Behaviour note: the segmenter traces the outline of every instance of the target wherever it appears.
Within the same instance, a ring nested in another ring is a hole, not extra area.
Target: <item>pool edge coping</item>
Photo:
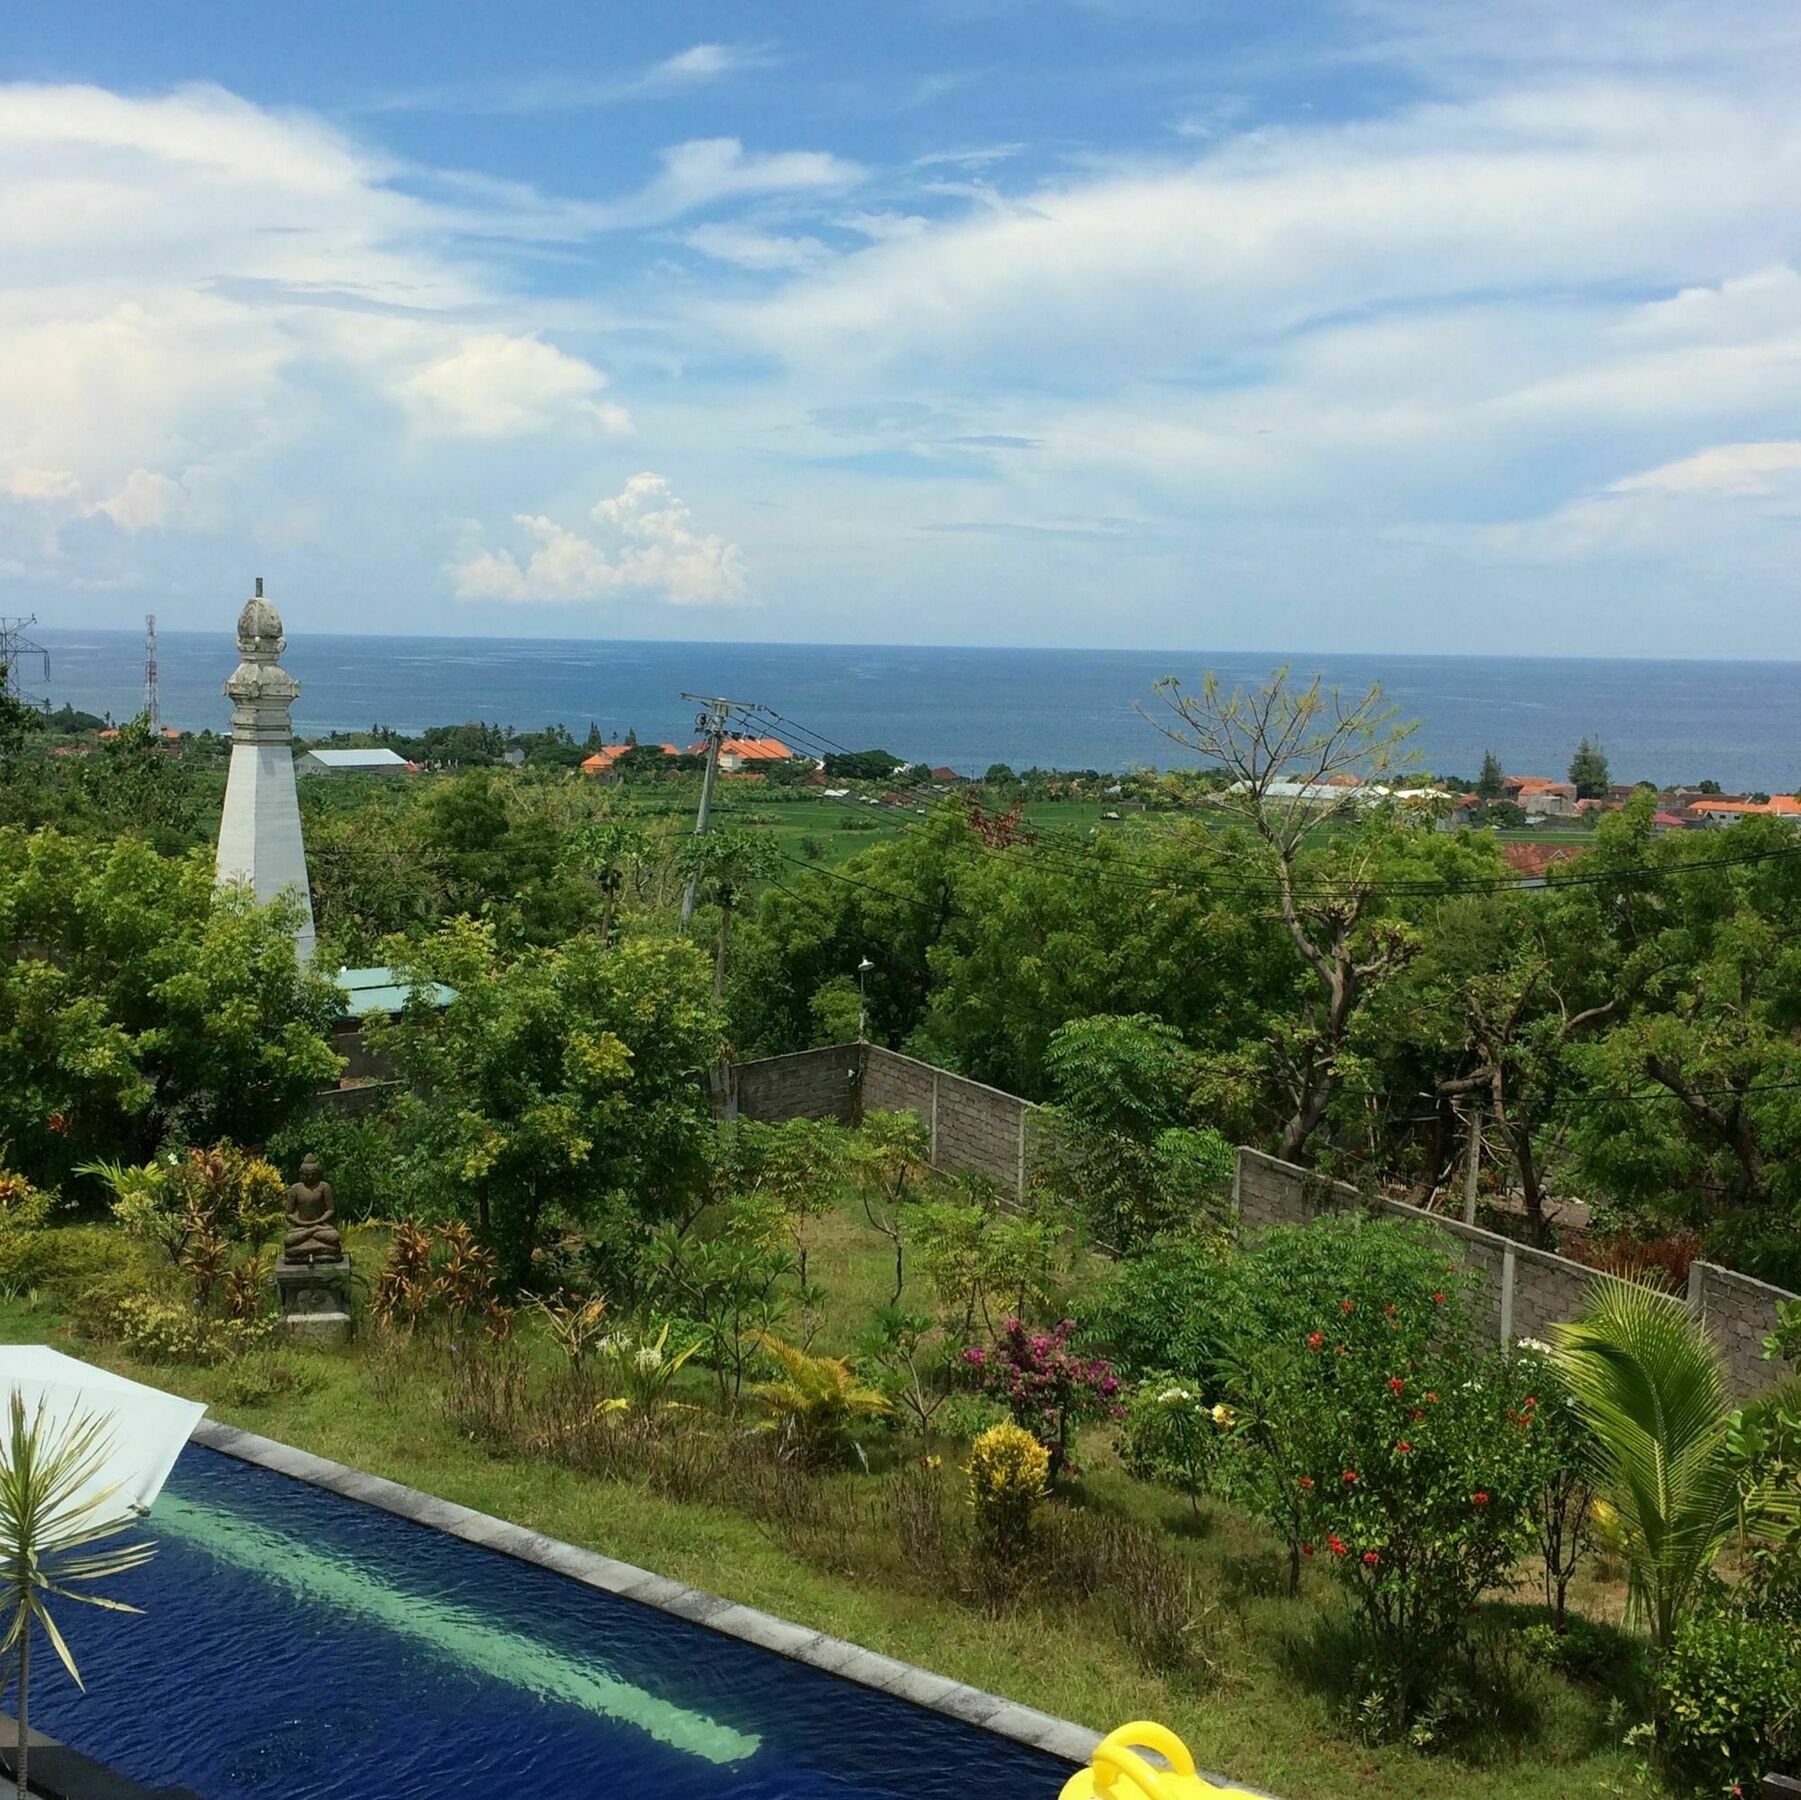
[[[1087,1765],[1103,1734],[796,1623],[404,1485],[215,1420],[202,1419],[190,1434],[191,1442],[574,1579],[920,1707],[1080,1767]]]

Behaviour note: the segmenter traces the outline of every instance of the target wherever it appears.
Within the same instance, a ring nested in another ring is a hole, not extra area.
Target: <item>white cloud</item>
[[[767,50],[760,47],[707,42],[695,45],[658,63],[634,84],[634,91],[643,93],[699,85],[747,70],[769,66],[777,59]]]
[[[14,498],[27,501],[71,501],[80,499],[81,483],[74,474],[65,470],[48,470],[20,467],[11,471],[6,478],[6,491]]]
[[[187,492],[181,484],[155,471],[139,467],[133,470],[117,492],[88,509],[90,513],[107,516],[122,530],[129,533],[166,527],[177,519],[189,503]]]
[[[404,380],[403,392],[423,421],[459,435],[481,438],[509,438],[564,427],[598,431],[608,435],[628,435],[632,421],[623,407],[596,398],[607,385],[607,376],[583,359],[566,354],[535,336],[489,333],[463,338],[448,354],[429,363]]]
[[[479,550],[452,570],[456,595],[463,600],[520,603],[600,601],[635,592],[653,594],[678,607],[743,601],[748,594],[744,557],[736,544],[695,531],[689,507],[672,493],[664,477],[648,472],[632,476],[620,494],[597,503],[589,512],[602,541],[579,534],[542,515],[515,515],[514,522],[534,545],[523,562],[510,550]]]
[[[1045,183],[994,208],[843,259],[773,298],[720,313],[721,322],[804,369],[916,366],[1029,376],[1057,356],[1080,355],[1091,369],[1152,368],[1217,353],[1222,343],[1263,342],[1358,310],[1574,288],[1589,283],[1672,285],[1780,262],[1792,238],[1788,207],[1801,157],[1801,120],[1790,107],[1702,92],[1595,83],[1430,103],[1372,122],[1243,134],[1190,161]]]
[[[597,229],[662,224],[723,200],[775,194],[839,191],[858,183],[865,173],[858,164],[826,152],[794,151],[765,153],[747,152],[735,136],[686,141],[660,152],[661,172],[635,196],[591,209],[591,219]]]
[[[754,271],[794,270],[812,267],[830,258],[832,253],[818,238],[782,236],[763,232],[746,225],[727,222],[713,222],[694,227],[682,235],[684,244],[710,258]]]
[[[1788,440],[1719,445],[1612,483],[1610,493],[1653,491],[1672,494],[1762,497],[1778,491],[1778,477],[1801,474],[1801,441]]]

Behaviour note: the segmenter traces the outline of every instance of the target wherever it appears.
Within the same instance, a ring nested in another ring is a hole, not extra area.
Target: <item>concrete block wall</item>
[[[1762,1343],[1775,1326],[1776,1307],[1797,1297],[1784,1290],[1713,1264],[1697,1263],[1690,1266],[1689,1301],[1709,1327],[1726,1360],[1737,1392],[1753,1392],[1779,1379],[1789,1366],[1763,1359]]]
[[[1521,1337],[1547,1338],[1550,1325],[1577,1317],[1598,1274],[1587,1266],[1398,1201],[1362,1195],[1357,1189],[1242,1146],[1238,1152],[1235,1191],[1240,1228],[1247,1231],[1277,1224],[1307,1223],[1326,1211],[1360,1208],[1374,1215],[1399,1218],[1435,1227],[1460,1244],[1465,1263],[1479,1271],[1488,1311],[1487,1327],[1496,1342],[1512,1342]],[[1777,1305],[1796,1297],[1777,1288],[1711,1264],[1693,1264],[1687,1302],[1706,1322],[1720,1346],[1734,1394],[1749,1399],[1779,1378],[1781,1367],[1762,1359],[1762,1340],[1774,1328]]]
[[[849,1124],[856,1120],[861,1069],[861,1047],[840,1045],[751,1061],[729,1067],[715,1091],[718,1103],[725,1116],[739,1116],[766,1122],[778,1122],[793,1118],[830,1119]]]
[[[846,1044],[757,1060],[729,1068],[720,1091],[723,1112],[768,1121],[799,1117],[837,1119],[850,1124],[867,1111],[911,1111],[929,1131],[932,1167],[948,1172],[979,1174],[997,1183],[1005,1205],[1021,1198],[1054,1149],[1042,1107],[880,1046]]]

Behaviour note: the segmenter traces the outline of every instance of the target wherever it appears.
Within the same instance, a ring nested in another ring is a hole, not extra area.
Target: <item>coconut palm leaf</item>
[[[26,1795],[30,1651],[33,1626],[39,1627],[77,1688],[84,1685],[73,1654],[47,1602],[53,1598],[127,1613],[141,1610],[85,1588],[121,1575],[149,1560],[155,1546],[147,1541],[92,1549],[136,1526],[132,1510],[116,1504],[117,1487],[94,1488],[110,1448],[110,1423],[88,1414],[53,1420],[41,1402],[29,1419],[21,1393],[12,1393],[0,1450],[0,1656],[16,1653],[18,1688],[17,1792]]]
[[[1684,1605],[1740,1519],[1737,1473],[1728,1442],[1734,1419],[1719,1353],[1708,1333],[1679,1300],[1638,1283],[1609,1277],[1598,1282],[1582,1320],[1555,1327],[1554,1356],[1589,1431],[1590,1474],[1597,1491],[1618,1515],[1628,1567],[1629,1611],[1647,1626],[1658,1649],[1667,1648]]]

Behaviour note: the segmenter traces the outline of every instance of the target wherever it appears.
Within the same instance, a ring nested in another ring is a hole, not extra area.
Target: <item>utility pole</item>
[[[747,705],[721,697],[709,697],[686,693],[681,697],[704,708],[696,720],[696,727],[705,734],[707,745],[705,770],[694,836],[700,838],[707,834],[713,789],[716,778],[721,747],[726,734],[728,718],[734,713],[754,710]],[[700,875],[698,858],[684,890],[681,921],[684,930],[689,926],[696,905]]]
[[[25,635],[37,622],[35,616],[0,616],[0,696],[28,704],[40,703],[25,690],[20,670],[21,661],[28,656],[41,662],[41,678],[47,685],[50,672],[48,651]],[[41,702],[42,711],[49,712],[49,701],[46,696]]]
[[[162,727],[160,704],[155,613],[146,614],[145,655],[145,708],[151,734],[160,738]]]

